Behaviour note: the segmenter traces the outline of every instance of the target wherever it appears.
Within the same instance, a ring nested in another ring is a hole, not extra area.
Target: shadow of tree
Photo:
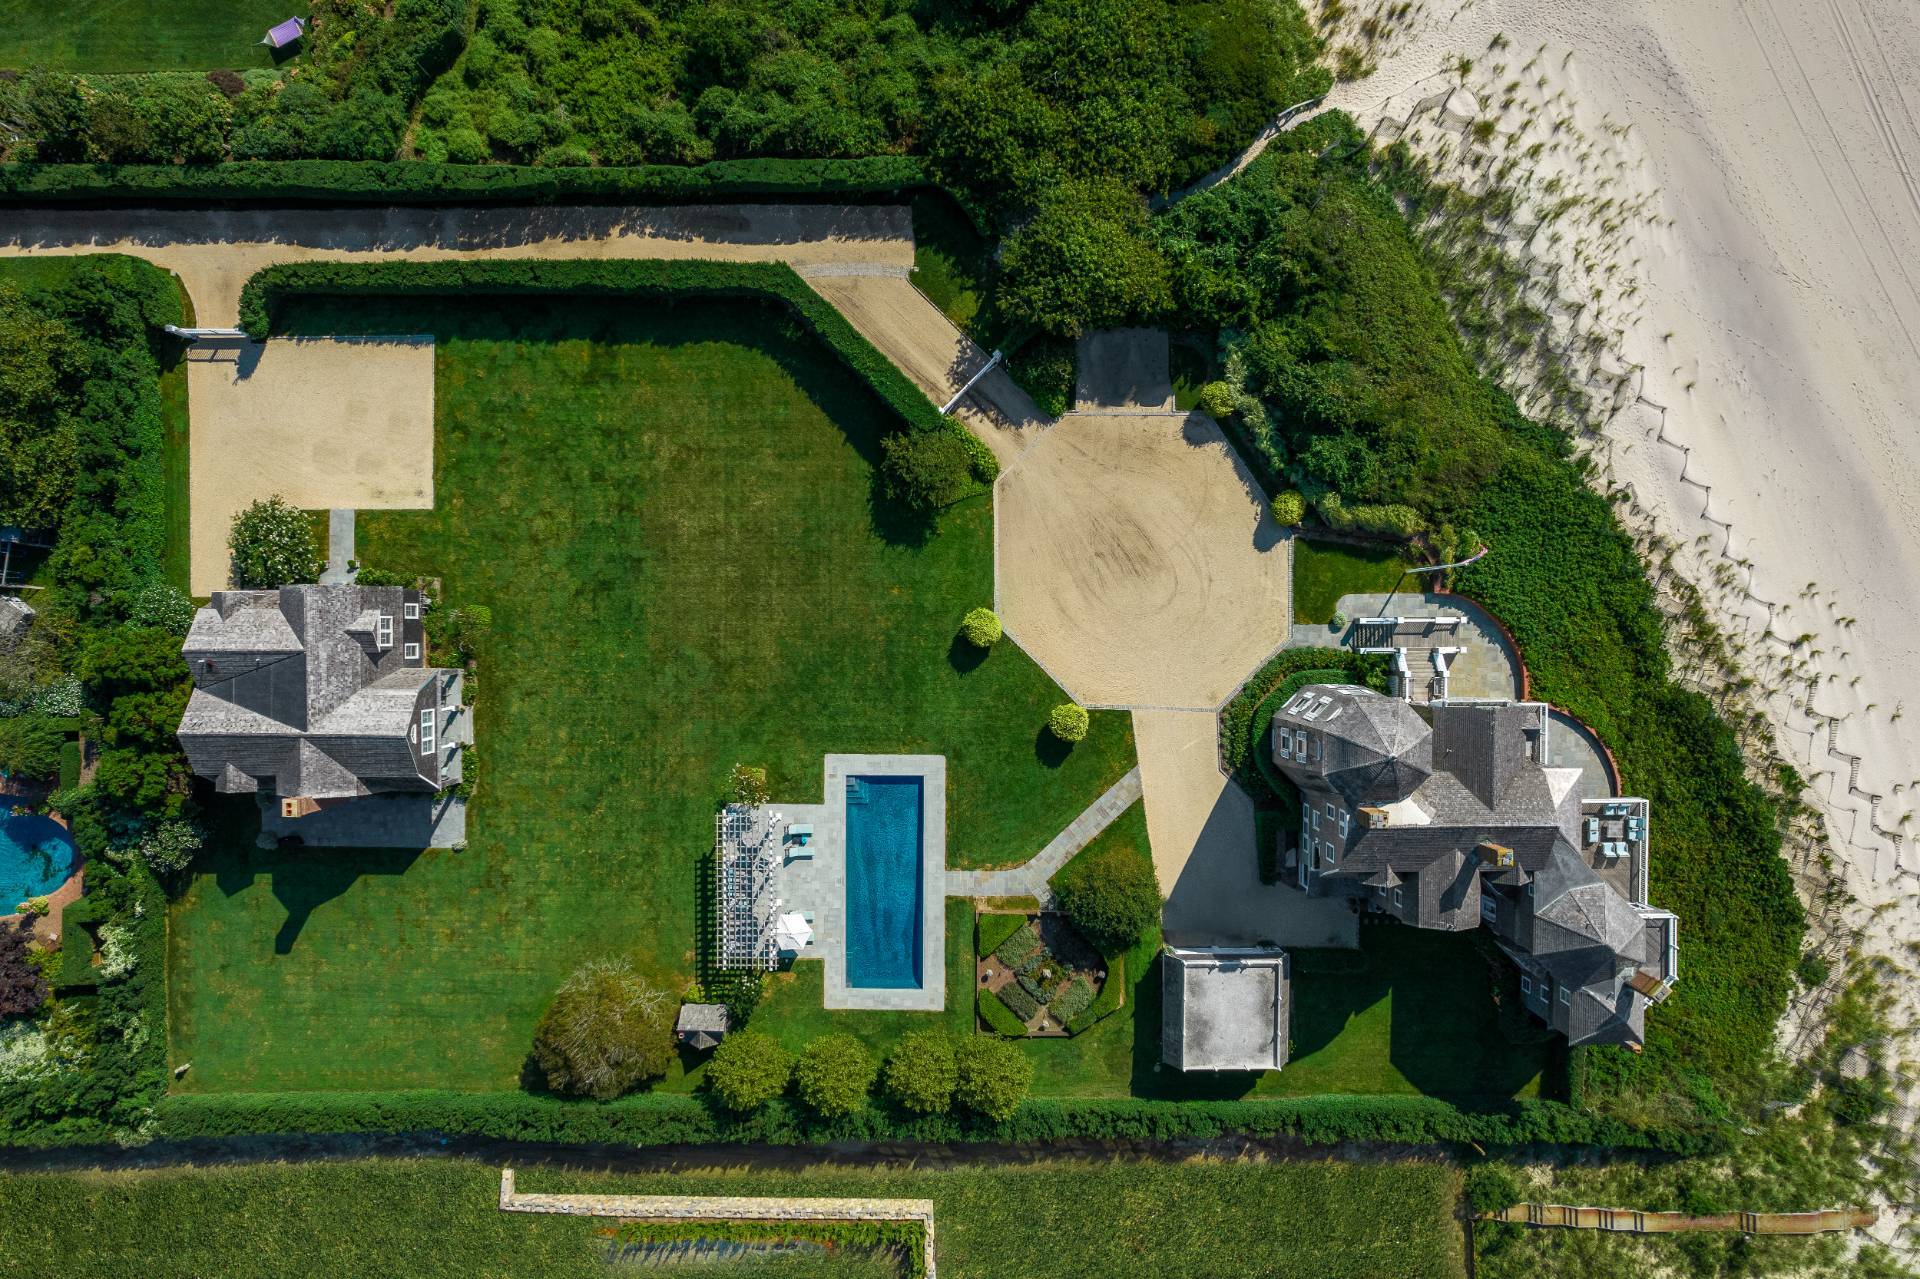
[[[969,642],[963,634],[956,633],[949,646],[948,657],[949,664],[957,672],[964,675],[978,669],[986,660],[990,651]]]
[[[1045,766],[1051,769],[1056,769],[1062,766],[1071,755],[1074,748],[1072,744],[1063,742],[1044,722],[1036,733],[1034,749],[1036,758]]]

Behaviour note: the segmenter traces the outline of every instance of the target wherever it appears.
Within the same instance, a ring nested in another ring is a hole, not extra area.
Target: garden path
[[[1142,796],[1142,771],[1137,765],[1091,804],[1034,857],[1018,866],[996,870],[946,870],[947,895],[971,897],[1035,897],[1045,906],[1053,897],[1047,881]]]

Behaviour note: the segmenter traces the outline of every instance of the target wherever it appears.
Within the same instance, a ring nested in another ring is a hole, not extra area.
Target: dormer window
[[[416,602],[404,602],[403,607],[403,616],[405,620],[420,620],[420,605]]]
[[[378,617],[376,625],[376,647],[382,651],[390,649],[393,644],[393,618],[391,614],[381,613]]]
[[[419,750],[422,755],[431,755],[435,748],[436,714],[434,708],[420,710],[419,721]]]

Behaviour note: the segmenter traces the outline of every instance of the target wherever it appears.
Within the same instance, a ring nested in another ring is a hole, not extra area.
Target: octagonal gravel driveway
[[[1286,533],[1266,514],[1266,497],[1212,420],[1204,415],[1138,412],[1071,413],[1043,433],[998,479],[996,496],[997,604],[1007,631],[1079,701],[1088,706],[1214,709],[1287,637],[1290,619]]]

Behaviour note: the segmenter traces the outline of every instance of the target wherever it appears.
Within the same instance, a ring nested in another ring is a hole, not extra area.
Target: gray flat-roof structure
[[[1163,1001],[1162,1062],[1184,1072],[1278,1070],[1288,1061],[1291,1011],[1290,962],[1285,951],[1260,948],[1167,948],[1161,955]]]

